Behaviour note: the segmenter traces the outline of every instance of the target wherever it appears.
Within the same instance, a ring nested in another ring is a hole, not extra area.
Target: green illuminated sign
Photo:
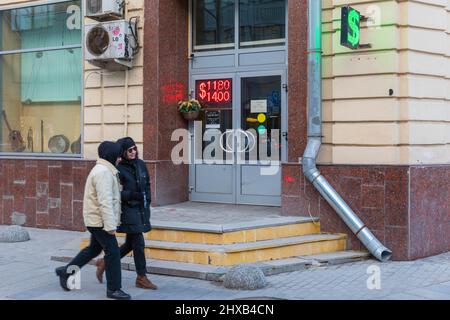
[[[257,130],[259,134],[264,134],[266,131],[266,127],[262,124],[258,126]]]
[[[341,45],[342,45],[351,49],[356,49],[359,47],[360,39],[360,24],[361,14],[356,10],[352,8],[347,6],[348,7],[342,7],[341,12]]]

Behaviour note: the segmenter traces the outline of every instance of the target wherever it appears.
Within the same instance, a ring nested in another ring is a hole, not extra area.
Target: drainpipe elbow
[[[303,157],[302,160],[302,165],[303,173],[307,179],[311,182],[315,182],[314,181],[318,176],[320,176],[320,173],[316,166],[316,162],[315,158]]]
[[[316,161],[321,145],[321,139],[320,134],[316,136],[308,136],[308,142],[301,161],[302,165],[303,172],[306,177],[310,182],[314,182],[314,181],[320,174],[320,173],[316,166]]]

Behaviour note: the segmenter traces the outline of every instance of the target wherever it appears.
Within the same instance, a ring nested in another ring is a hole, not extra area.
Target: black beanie
[[[98,150],[98,156],[103,159],[106,160],[115,166],[116,165],[116,161],[117,159],[121,154],[120,146],[116,143],[111,141],[104,141],[99,145]]]
[[[130,148],[136,145],[134,141],[131,137],[126,137],[119,139],[116,143],[120,146],[121,152],[122,157],[126,159],[127,159],[126,151]],[[138,156],[138,154],[136,154],[136,159]]]

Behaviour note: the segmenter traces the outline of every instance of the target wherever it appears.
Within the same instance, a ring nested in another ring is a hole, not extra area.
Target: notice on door
[[[251,100],[250,103],[250,112],[253,113],[266,113],[267,111],[267,100]]]
[[[205,128],[208,129],[220,129],[220,110],[206,110],[205,113]]]

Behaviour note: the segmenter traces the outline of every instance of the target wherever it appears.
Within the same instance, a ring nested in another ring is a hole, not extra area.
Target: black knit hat
[[[121,155],[121,150],[119,144],[116,143],[111,141],[104,141],[99,145],[98,150],[98,156],[102,159],[106,160],[115,166],[117,158]]]
[[[127,150],[132,147],[136,145],[134,140],[130,137],[126,137],[119,139],[116,143],[120,146],[122,158],[128,160],[127,154]],[[138,158],[138,153],[136,150],[136,158]]]

